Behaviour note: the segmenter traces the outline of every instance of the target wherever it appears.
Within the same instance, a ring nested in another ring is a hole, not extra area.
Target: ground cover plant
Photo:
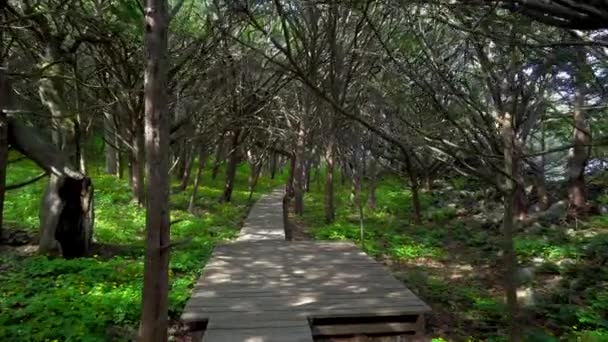
[[[33,255],[27,252],[28,244],[18,248],[5,246],[0,251],[0,341],[84,341],[133,340],[140,319],[145,223],[145,211],[132,201],[127,181],[104,173],[100,165],[93,165],[91,172],[96,194],[96,244],[90,257],[67,260],[61,258]],[[211,179],[212,164],[203,173],[195,215],[186,211],[190,188],[171,197],[172,240],[186,242],[173,248],[170,266],[170,317],[174,322],[178,319],[192,288],[215,244],[234,238],[250,206],[248,183],[249,168],[245,164],[238,168],[233,199],[231,203],[218,203],[224,185],[222,177]],[[41,181],[33,185],[7,192],[4,215],[7,229],[12,232],[20,230],[33,237],[37,234],[40,197],[46,182]],[[24,160],[9,165],[8,184],[40,173],[31,161]],[[285,180],[262,177],[252,200],[281,184]]]
[[[500,258],[500,232],[498,224],[488,224],[491,212],[482,213],[477,209],[463,206],[462,191],[445,182],[438,182],[433,190],[422,194],[425,217],[423,224],[413,223],[410,193],[398,179],[389,177],[381,181],[376,189],[377,205],[375,210],[364,209],[364,248],[368,253],[386,264],[397,278],[401,280],[433,308],[428,324],[429,337],[453,341],[506,341],[506,312],[499,268]],[[604,252],[608,249],[608,217],[599,215],[577,222],[564,222],[520,230],[515,238],[515,246],[521,267],[519,296],[526,322],[525,341],[608,341],[608,260]],[[342,185],[336,189],[338,208],[335,221],[327,225],[324,218],[322,186],[312,185],[305,198],[308,210],[300,220],[311,238],[321,240],[349,240],[361,246],[358,208],[351,203],[351,189],[350,184]],[[466,194],[475,197],[475,190]]]

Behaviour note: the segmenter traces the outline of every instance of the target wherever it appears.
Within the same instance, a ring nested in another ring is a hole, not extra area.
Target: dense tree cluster
[[[146,341],[163,340],[166,333],[167,264],[169,259],[169,176],[179,179],[181,192],[194,180],[189,209],[193,211],[201,174],[207,161],[214,162],[213,178],[225,162],[225,188],[219,201],[230,201],[237,166],[244,161],[251,164],[250,191],[254,192],[261,171],[274,175],[279,166],[290,169],[285,201],[294,201],[297,215],[305,212],[303,197],[321,168],[325,170],[325,219],[330,223],[335,217],[334,183],[341,180],[352,182],[352,205],[375,207],[375,181],[380,173],[391,172],[407,180],[412,193],[413,216],[418,223],[424,219],[418,191],[432,188],[435,179],[457,175],[473,176],[504,201],[503,244],[505,274],[514,274],[517,263],[513,248],[513,235],[519,224],[563,199],[562,193],[552,193],[546,183],[563,180],[568,185],[567,198],[573,215],[587,215],[596,209],[587,199],[585,177],[590,162],[606,158],[606,102],[608,57],[606,1],[311,1],[273,1],[113,0],[13,0],[1,1],[0,74],[0,210],[5,188],[4,179],[9,145],[37,162],[49,177],[49,188],[44,196],[41,245],[46,251],[61,250],[67,258],[86,254],[92,232],[92,186],[87,176],[88,157],[83,146],[95,136],[103,139],[107,173],[128,178],[134,200],[148,209],[148,231],[142,336]],[[518,337],[516,280],[508,276],[505,283],[514,340]],[[362,194],[363,180],[368,182],[368,194]]]

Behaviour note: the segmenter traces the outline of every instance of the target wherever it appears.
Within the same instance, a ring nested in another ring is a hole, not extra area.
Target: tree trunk
[[[89,251],[92,241],[94,223],[93,190],[91,180],[70,165],[67,156],[54,145],[41,138],[37,131],[8,118],[8,140],[11,146],[22,153],[51,175],[48,186],[43,197],[40,214],[40,252],[45,253],[62,253],[67,258],[80,257],[86,255]]]
[[[59,44],[54,38],[46,42],[44,59],[41,68],[44,70],[39,82],[39,94],[42,102],[50,110],[52,125],[52,138],[53,142],[59,149],[65,153],[71,165],[78,165],[78,160],[76,150],[77,144],[73,117],[69,115],[63,92],[65,74],[63,69],[60,49]]]
[[[116,148],[116,140],[115,133],[112,120],[109,114],[105,112],[104,117],[104,128],[105,166],[106,173],[114,175],[118,175],[118,152]]]
[[[212,171],[212,179],[215,180],[219,171],[219,169],[221,165],[224,160],[224,143],[226,132],[224,131],[221,135],[217,145],[214,161],[214,165]]]
[[[2,240],[3,224],[3,211],[5,192],[6,173],[8,161],[8,123],[6,114],[3,109],[4,109],[5,94],[4,89],[5,89],[4,72],[0,69],[0,241]],[[0,63],[0,67],[4,64]]]
[[[511,114],[505,113],[502,118],[503,124],[501,131],[504,148],[504,168],[506,176],[503,195],[504,199],[503,232],[502,246],[504,259],[503,258],[504,270],[503,275],[504,286],[506,294],[509,322],[509,331],[510,341],[515,342],[520,340],[520,330],[518,314],[516,269],[517,271],[517,259],[514,248],[514,218],[513,214],[516,197],[515,172],[516,168],[514,155],[515,155],[514,143],[515,135],[513,130]]]
[[[240,129],[236,129],[233,134],[231,150],[228,158],[229,158],[228,164],[226,168],[226,176],[224,190],[223,194],[219,202],[231,202],[231,197],[234,187],[235,180],[237,168],[240,161],[239,145]]]
[[[203,172],[206,164],[207,158],[207,149],[201,146],[200,148],[198,160],[198,169],[194,181],[192,193],[189,201],[188,210],[191,214],[194,212],[197,196],[198,190]]]
[[[263,163],[264,162],[260,161],[256,163],[252,163],[250,168],[249,187],[249,193],[248,200],[251,201],[252,199],[253,194],[255,191],[259,178],[262,169]]]
[[[514,157],[513,159],[514,169],[513,173],[515,178],[515,195],[514,214],[520,221],[524,221],[527,217],[528,213],[528,204],[525,187],[525,180],[523,174],[522,166],[519,157]]]
[[[167,34],[169,21],[167,0],[146,0],[144,31],[145,35],[146,65],[144,76],[145,116],[145,129],[146,169],[148,177],[147,194],[146,229],[147,233],[144,269],[144,279],[141,322],[139,334],[140,341],[149,342],[167,342],[168,326],[169,256],[170,230],[169,213],[169,143],[169,118],[166,106],[166,66]]]
[[[145,161],[144,135],[142,129],[136,128],[132,143],[133,147],[130,153],[129,159],[131,181],[130,182],[133,195],[138,204],[142,207],[145,203],[145,179],[144,175]]]
[[[331,223],[335,220],[334,197],[334,183],[335,161],[335,144],[334,137],[330,135],[327,147],[326,156],[325,194],[324,198],[325,210],[325,219],[327,223]]]
[[[305,176],[305,166],[306,162],[305,153],[305,140],[306,140],[304,123],[300,122],[297,133],[295,155],[295,162],[293,174],[294,180],[295,215],[303,216],[304,206],[304,198]]]
[[[546,158],[545,154],[542,154],[539,159],[539,163],[534,165],[534,182],[539,202],[539,208],[542,212],[549,208],[550,204],[549,196],[547,190],[545,176],[545,172]],[[544,125],[541,121],[541,151],[545,151],[546,147],[545,138],[545,130]]]
[[[591,142],[591,133],[586,121],[586,116],[584,108],[584,95],[579,86],[575,93],[575,103],[573,112],[574,128],[573,140],[574,147],[570,150],[568,158],[568,180],[569,198],[570,206],[578,212],[583,212],[586,207],[586,189],[584,173],[588,158],[589,152],[589,146]]]
[[[5,193],[6,173],[8,162],[8,119],[6,114],[4,111],[5,107],[9,104],[9,99],[10,93],[8,80],[5,71],[5,64],[1,54],[0,57],[0,241],[2,240],[3,224],[3,212]],[[3,51],[3,35],[1,30],[0,33],[0,51]],[[0,17],[0,18],[5,19],[4,13]]]
[[[369,175],[370,179],[369,184],[369,191],[367,204],[369,209],[374,210],[376,209],[377,205],[376,191],[377,185],[377,161],[373,154],[369,163]]]
[[[272,152],[271,155],[270,167],[271,179],[274,180],[276,175],[277,167],[277,154],[274,152]]]
[[[193,163],[196,156],[194,152],[192,151],[189,153],[185,154],[186,159],[187,158],[183,172],[183,173],[180,178],[181,182],[179,187],[179,191],[184,191],[187,187],[190,181]]]
[[[294,155],[293,154],[290,158],[290,166],[288,170],[288,175],[286,187],[286,193],[289,199],[293,198],[295,194],[294,183],[295,177],[295,173],[296,159]]]

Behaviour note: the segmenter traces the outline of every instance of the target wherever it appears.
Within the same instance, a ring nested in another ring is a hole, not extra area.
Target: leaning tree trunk
[[[45,253],[54,253],[61,252],[65,258],[81,257],[89,252],[92,241],[94,223],[93,190],[91,180],[70,165],[65,155],[53,145],[41,138],[37,131],[20,123],[9,117],[9,141],[10,145],[31,159],[39,166],[50,174],[49,184],[43,196],[40,217],[41,226],[40,239],[40,252]]]
[[[142,312],[139,339],[145,342],[167,342],[168,326],[169,256],[170,233],[169,210],[169,155],[170,133],[166,101],[166,88],[167,72],[166,61],[169,18],[167,0],[147,0],[145,10],[145,60],[146,66],[144,75],[145,117],[145,140],[147,181],[146,242]]]

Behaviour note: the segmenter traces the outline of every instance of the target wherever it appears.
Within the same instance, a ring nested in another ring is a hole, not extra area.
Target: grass
[[[501,283],[500,232],[497,228],[485,228],[470,221],[470,217],[457,217],[456,212],[461,206],[457,193],[464,188],[465,180],[457,179],[452,182],[452,198],[456,205],[448,206],[445,197],[450,195],[427,192],[422,194],[425,222],[421,225],[414,224],[412,218],[411,196],[406,183],[394,178],[381,180],[377,190],[377,210],[364,209],[365,247],[369,254],[386,263],[398,278],[402,280],[432,306],[434,311],[428,324],[436,340],[505,341],[507,321]],[[522,288],[530,287],[534,295],[534,303],[523,308],[526,326],[526,341],[608,341],[608,245],[608,216],[597,216],[578,224],[577,228],[569,226],[551,226],[532,233],[523,231],[515,237],[515,246],[522,269],[539,262],[530,281],[522,281]],[[358,211],[350,204],[350,187],[336,183],[336,220],[330,224],[325,223],[322,184],[314,181],[310,192],[306,195],[304,221],[313,239],[328,240],[350,240],[361,245]]]
[[[129,332],[136,328],[139,319],[143,273],[143,247],[145,235],[145,210],[132,203],[129,186],[126,181],[103,173],[100,165],[94,164],[90,171],[95,189],[96,242],[104,249],[113,251],[110,256],[103,253],[91,257],[69,260],[39,256],[23,256],[10,251],[0,252],[0,341],[90,341],[129,340]],[[215,181],[211,179],[210,167],[204,174],[197,204],[201,214],[195,216],[185,211],[191,188],[171,196],[171,221],[179,221],[171,227],[172,239],[192,238],[190,242],[172,250],[170,268],[170,318],[177,319],[182,311],[194,282],[198,277],[215,244],[235,237],[249,207],[247,184],[248,167],[244,164],[238,170],[232,203],[217,203],[223,188],[223,172]],[[7,227],[34,232],[38,229],[38,213],[40,200],[45,184],[44,180],[33,185],[8,192],[4,212]],[[14,184],[40,172],[30,161],[24,160],[9,165],[7,184]],[[262,176],[252,199],[284,183],[284,179],[271,180]]]

